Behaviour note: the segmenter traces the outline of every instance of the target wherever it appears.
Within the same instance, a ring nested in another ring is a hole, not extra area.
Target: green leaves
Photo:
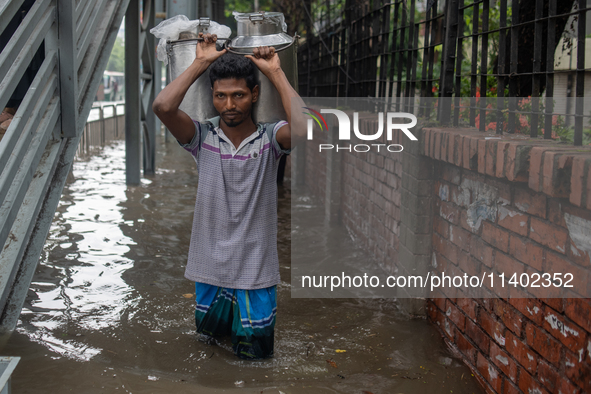
[[[124,41],[119,37],[117,37],[112,50],[106,69],[108,71],[113,71],[124,72],[125,62]]]

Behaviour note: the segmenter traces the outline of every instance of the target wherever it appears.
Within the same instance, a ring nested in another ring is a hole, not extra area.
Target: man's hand
[[[273,76],[276,76],[277,74],[282,72],[280,64],[279,56],[275,52],[275,48],[266,46],[261,46],[253,50],[253,55],[249,55],[245,56],[251,60],[265,76],[271,80]]]
[[[286,114],[288,125],[282,127],[277,131],[276,140],[283,149],[289,149],[294,147],[296,143],[302,140],[306,132],[306,121],[299,110],[292,114],[292,100],[296,108],[304,107],[305,105],[300,96],[290,84],[285,74],[281,68],[279,57],[275,52],[274,47],[262,47],[254,48],[252,56],[246,55],[271,82],[277,90],[281,98],[282,104]]]
[[[216,47],[217,35],[213,34],[204,34],[201,31],[198,36],[198,40],[196,48],[196,61],[201,61],[208,65],[227,52],[227,50],[217,51]]]

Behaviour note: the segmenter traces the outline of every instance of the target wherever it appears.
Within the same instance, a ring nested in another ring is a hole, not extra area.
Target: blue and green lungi
[[[230,334],[234,352],[238,357],[246,359],[258,359],[273,356],[274,340],[274,329],[276,317],[276,286],[253,290],[245,290],[222,287],[196,282],[196,303],[195,320],[198,333],[216,337]]]

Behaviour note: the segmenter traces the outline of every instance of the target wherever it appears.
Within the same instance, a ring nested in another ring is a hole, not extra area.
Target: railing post
[[[118,138],[119,136],[119,129],[118,124],[119,124],[118,120],[117,109],[117,104],[114,104],[113,107],[113,115],[115,126],[115,137]]]
[[[545,94],[546,98],[545,109],[544,139],[551,139],[552,135],[552,124],[554,105],[554,68],[555,42],[556,20],[553,16],[555,16],[557,12],[557,0],[549,0],[548,11],[548,16],[547,29],[546,62],[546,87]]]
[[[84,136],[83,134],[84,140],[84,145],[83,143],[84,148],[84,150],[83,148],[84,153],[88,152],[89,141],[90,129],[90,125],[87,123],[84,130]]]
[[[456,54],[457,26],[458,22],[458,0],[447,0],[448,2],[446,9],[446,25],[444,51],[443,68],[441,78],[441,85],[440,98],[442,99],[439,105],[440,111],[440,120],[442,124],[447,125],[451,122],[451,99],[454,87],[454,69]]]
[[[154,36],[148,32],[154,26],[155,14],[155,0],[143,0],[143,20],[141,26],[139,43],[140,41],[142,69],[141,78],[143,81],[143,85],[141,101],[141,118],[142,126],[145,131],[144,138],[144,151],[143,162],[144,174],[154,174],[155,170],[155,142],[156,136],[155,123],[155,116],[151,108],[154,99],[156,83],[154,72],[155,65],[154,61],[155,45]]]
[[[534,41],[534,49],[532,82],[531,103],[531,118],[530,137],[534,138],[538,137],[540,110],[540,87],[542,67],[542,56],[543,34],[544,23],[542,20],[544,12],[544,0],[536,0],[535,5]],[[483,126],[482,121],[480,126]]]
[[[100,132],[101,130],[100,137],[100,143],[101,147],[104,146],[106,138],[105,137],[106,132],[105,128],[105,124],[104,111],[102,104],[99,108]]]
[[[586,31],[586,0],[578,0],[577,6],[579,11],[578,15],[577,38],[577,60],[576,83],[575,123],[574,138],[574,146],[581,146],[583,142],[583,124],[584,102],[585,98],[584,85],[585,76],[586,72],[585,67],[585,53]]]
[[[58,7],[59,61],[59,69],[62,136],[68,138],[72,138],[76,136],[76,132],[78,117],[78,108],[77,104],[78,90],[78,74],[76,66],[76,45],[75,2],[68,0],[57,0]]]
[[[162,78],[162,64],[160,61],[154,60],[154,98],[159,94],[161,90]],[[163,21],[164,0],[154,0],[154,25]],[[155,134],[160,134],[161,130],[162,124],[159,118],[155,117]]]
[[[57,17],[53,25],[45,36],[44,41],[45,57],[52,56],[55,52],[59,53],[59,47],[60,43],[59,38],[59,25]],[[63,130],[63,126],[61,129],[57,128],[54,130],[53,139],[59,139],[61,136],[61,130]],[[59,54],[57,58],[58,61],[56,70],[59,74],[60,67],[59,60]],[[59,13],[59,3],[57,11]],[[59,83],[58,88],[59,90]]]
[[[139,37],[140,31],[139,14],[139,0],[131,0],[128,7],[125,18],[125,102],[125,129],[126,151],[126,183],[129,185],[136,185],[140,183],[140,162],[142,145],[140,117],[141,106],[140,99],[140,56]]]
[[[508,121],[507,125],[508,133],[515,133],[516,127],[517,93],[519,83],[517,78],[510,77],[518,73],[519,41],[519,0],[512,0],[512,8],[510,39],[511,39],[510,46],[510,66],[508,112]]]

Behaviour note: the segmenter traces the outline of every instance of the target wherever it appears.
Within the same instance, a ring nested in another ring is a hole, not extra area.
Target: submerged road
[[[67,184],[17,328],[1,351],[1,355],[20,356],[22,360],[13,374],[12,387],[14,393],[74,392],[79,393],[127,392],[138,393],[417,393],[482,393],[481,389],[468,368],[450,354],[436,330],[424,320],[411,318],[398,311],[395,300],[367,299],[291,299],[290,294],[290,191],[288,187],[279,188],[279,248],[282,283],[278,287],[278,309],[274,359],[250,362],[235,358],[227,340],[210,346],[195,339],[193,314],[194,287],[183,275],[189,244],[197,180],[194,160],[173,141],[159,144],[158,171],[135,188],[125,186],[125,145],[120,141],[106,147],[97,155],[77,161]]]

